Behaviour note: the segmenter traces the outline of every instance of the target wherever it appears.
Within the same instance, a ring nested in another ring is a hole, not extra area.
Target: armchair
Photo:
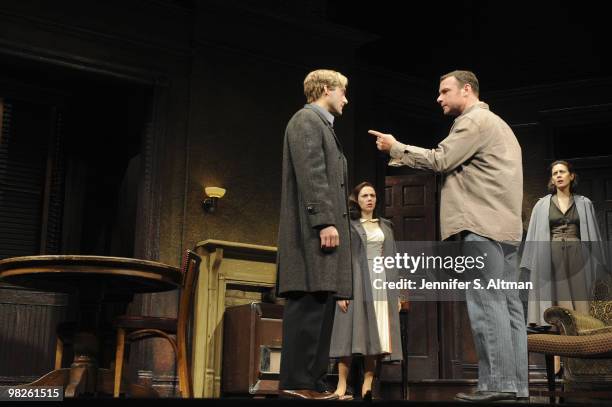
[[[564,391],[612,389],[612,304],[610,283],[601,280],[596,282],[593,298],[590,307],[589,315],[580,314],[571,310],[560,307],[549,307],[544,314],[544,319],[549,323],[557,327],[559,335],[538,334],[528,335],[528,348],[530,352],[544,353],[547,357],[547,367],[549,390],[554,392],[554,373],[551,366],[553,356],[557,355],[562,357],[564,369]]]

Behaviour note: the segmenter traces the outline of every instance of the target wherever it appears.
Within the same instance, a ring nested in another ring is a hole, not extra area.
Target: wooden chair
[[[149,316],[121,316],[115,319],[114,325],[117,329],[117,338],[115,362],[114,391],[114,397],[119,397],[126,345],[139,340],[154,337],[163,337],[171,344],[176,356],[180,395],[184,398],[192,397],[192,388],[191,377],[188,360],[187,343],[187,335],[190,318],[192,314],[192,304],[201,258],[191,250],[186,250],[183,256],[181,269],[183,273],[183,281],[178,313],[178,318],[155,317]]]

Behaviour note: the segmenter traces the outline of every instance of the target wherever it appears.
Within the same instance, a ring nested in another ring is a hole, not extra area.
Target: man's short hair
[[[311,103],[319,99],[324,93],[324,86],[327,86],[331,90],[339,87],[342,89],[346,89],[348,84],[348,79],[340,73],[332,70],[321,69],[310,72],[306,77],[304,81],[304,93],[307,99],[307,103]]]
[[[479,97],[479,84],[478,80],[476,76],[473,72],[464,70],[455,70],[440,77],[440,82],[450,77],[455,77],[459,84],[460,88],[466,84],[470,85],[475,95]]]

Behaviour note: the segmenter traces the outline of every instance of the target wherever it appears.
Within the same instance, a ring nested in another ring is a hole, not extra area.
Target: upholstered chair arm
[[[549,323],[556,326],[563,333],[567,335],[591,335],[600,332],[608,332],[608,330],[601,331],[602,328],[606,328],[606,324],[600,320],[585,314],[578,313],[572,310],[560,307],[549,307],[544,314],[544,319]]]
[[[547,308],[544,313],[544,317],[545,321],[552,325],[556,326],[560,333],[566,335],[574,336],[578,335],[578,326],[576,318],[576,313],[571,310],[562,307],[555,306]]]

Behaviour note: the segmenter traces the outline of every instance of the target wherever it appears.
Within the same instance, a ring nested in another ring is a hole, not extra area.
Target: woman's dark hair
[[[575,172],[572,164],[564,160],[555,160],[549,167],[549,179],[547,187],[549,192],[555,194],[557,189],[552,179],[552,171],[553,167],[559,164],[564,165],[567,169],[569,173],[574,175],[574,179],[570,181],[570,193],[574,193],[578,185],[578,174]]]
[[[356,185],[349,196],[349,202],[348,202],[350,218],[354,220],[361,218],[361,209],[358,203],[358,198],[359,194],[364,187],[370,187],[375,190],[375,186],[365,180],[357,185]],[[376,217],[377,217],[378,205],[376,205],[374,211]]]

